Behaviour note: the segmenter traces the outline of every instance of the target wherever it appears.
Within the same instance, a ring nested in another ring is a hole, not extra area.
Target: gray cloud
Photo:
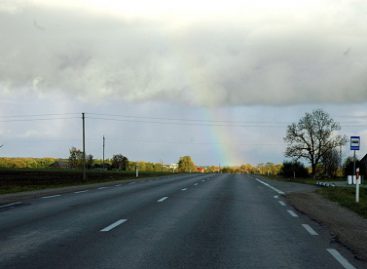
[[[94,101],[106,97],[134,102],[151,100],[172,101],[201,106],[264,105],[280,105],[318,103],[354,103],[367,101],[367,24],[361,12],[367,5],[357,1],[360,6],[348,5],[341,1],[336,13],[312,15],[305,20],[297,19],[283,20],[276,16],[265,19],[219,20],[194,23],[176,27],[163,20],[124,19],[60,9],[42,8],[30,5],[17,9],[9,5],[0,10],[0,94],[13,94],[18,92],[31,91],[41,94],[55,91],[69,93],[79,98]]]

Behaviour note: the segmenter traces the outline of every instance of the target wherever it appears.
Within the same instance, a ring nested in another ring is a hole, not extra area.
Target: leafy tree
[[[190,156],[182,156],[184,157],[180,157],[178,164],[178,170],[181,172],[195,172],[196,170],[196,169],[195,165]]]
[[[116,154],[118,155],[113,155],[112,162],[112,168],[121,170],[126,171],[129,165],[129,161],[127,157],[126,157],[121,154]]]
[[[70,168],[81,168],[83,163],[83,153],[81,150],[74,147],[73,147],[69,150],[70,154],[68,160],[69,160],[69,164]]]
[[[328,152],[346,143],[346,136],[336,135],[336,131],[340,130],[340,125],[333,120],[327,113],[320,109],[316,109],[311,113],[306,113],[305,116],[301,118],[297,124],[293,123],[287,127],[287,133],[284,139],[287,144],[285,155],[287,157],[293,158],[297,160],[302,158],[310,162],[313,176],[316,176],[316,169]]]
[[[308,176],[308,172],[304,165],[301,163],[297,161],[293,162],[289,161],[284,161],[282,167],[280,171],[280,175],[281,175],[288,178],[298,177],[302,177],[303,178]]]

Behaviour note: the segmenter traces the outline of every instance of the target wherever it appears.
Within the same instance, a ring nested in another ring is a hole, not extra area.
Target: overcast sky
[[[367,148],[367,2],[363,0],[306,0],[209,1],[143,0],[127,1],[69,0],[63,1],[41,0],[0,0],[0,143],[5,145],[0,151],[0,156],[68,157],[68,148],[81,146],[81,112],[87,112],[87,152],[101,159],[103,134],[107,140],[107,156],[117,153],[125,154],[129,159],[173,163],[182,155],[191,155],[197,164],[210,164],[235,165],[243,163],[280,162],[284,159],[284,138],[287,124],[298,120],[305,113],[321,107],[342,124],[341,134],[362,136],[362,156]],[[23,117],[13,115],[61,114]],[[349,150],[345,147],[344,156],[350,155]]]

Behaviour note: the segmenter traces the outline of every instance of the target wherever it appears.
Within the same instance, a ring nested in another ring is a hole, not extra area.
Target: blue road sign
[[[360,150],[360,137],[358,136],[351,136],[350,139],[350,150]]]

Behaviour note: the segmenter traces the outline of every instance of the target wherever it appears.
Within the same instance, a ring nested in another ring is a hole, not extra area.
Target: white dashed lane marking
[[[81,190],[83,191],[77,191],[73,193],[75,194],[84,193],[90,191],[88,190]]]
[[[110,225],[106,227],[99,231],[103,232],[107,232],[110,231],[123,223],[124,223],[128,220],[126,219],[121,219],[117,221]]]
[[[158,200],[156,201],[160,203],[161,202],[166,201],[164,200],[168,199],[168,197],[163,197]]]
[[[279,201],[279,204],[283,206],[287,206],[286,205],[283,201]]]
[[[315,236],[319,234],[310,226],[311,225],[306,224],[302,224],[302,225],[306,230],[309,234]]]
[[[5,208],[14,206],[22,204],[22,202],[12,202],[14,203],[4,204],[6,205],[1,205],[0,208]]]
[[[346,269],[357,269],[353,265],[349,263],[349,261],[344,258],[336,249],[332,249],[330,248],[326,250]]]
[[[181,191],[186,191],[187,189],[188,188],[185,188],[181,189]]]
[[[47,199],[59,197],[62,195],[53,195],[51,196],[45,196],[41,198],[43,199]]]
[[[288,213],[293,217],[297,218],[298,216],[295,212],[291,210],[287,210]]]

